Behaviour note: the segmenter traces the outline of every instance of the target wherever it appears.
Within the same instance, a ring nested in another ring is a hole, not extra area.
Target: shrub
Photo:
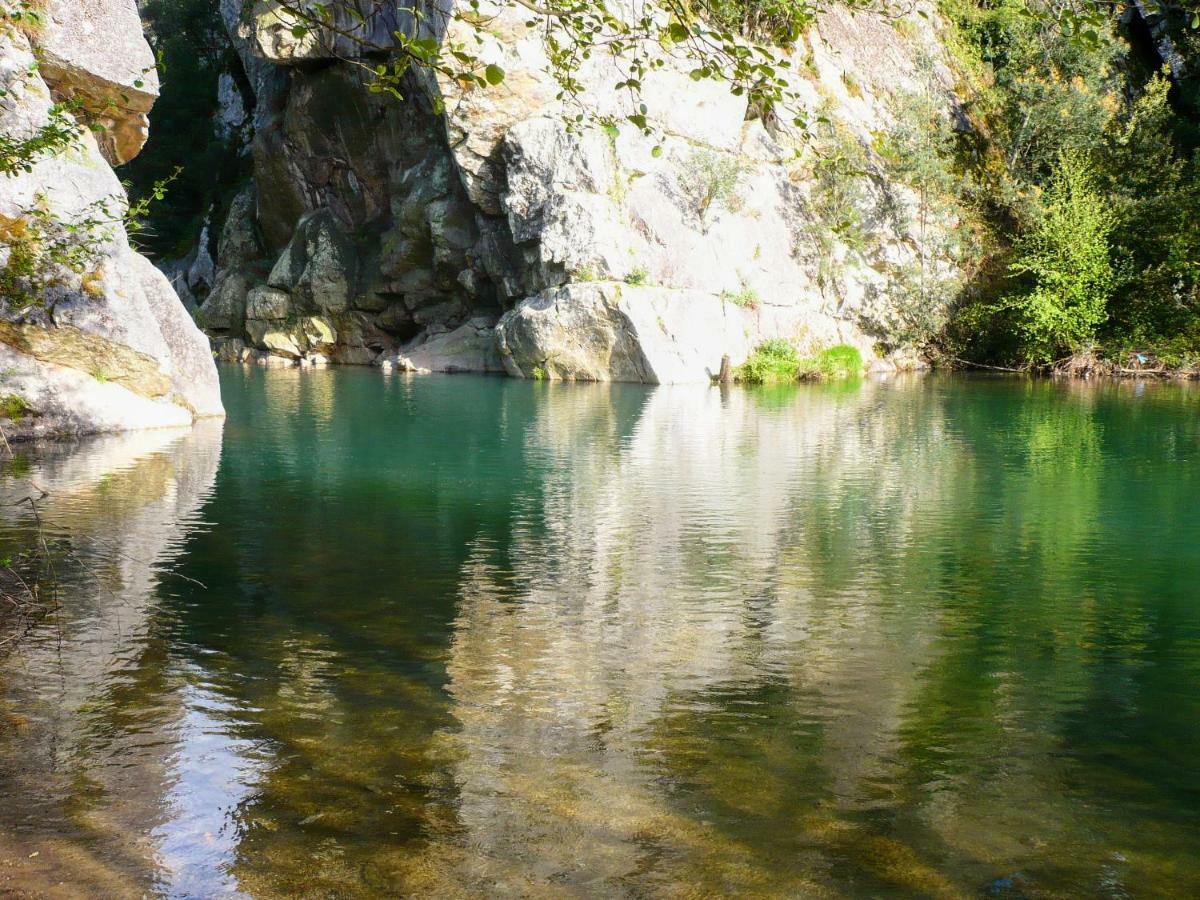
[[[22,33],[29,37],[38,37],[44,28],[46,0],[11,0],[0,5],[0,38],[5,38],[10,31]]]
[[[836,379],[841,379],[861,376],[864,369],[864,362],[860,351],[853,346],[842,344],[823,350],[811,361],[807,361],[803,367],[809,376]]]
[[[649,273],[647,267],[639,265],[633,268],[626,276],[624,280],[628,284],[635,286],[641,286],[648,283]]]
[[[913,191],[912,224],[916,230],[914,259],[897,267],[889,287],[896,318],[889,330],[892,343],[925,346],[945,326],[948,310],[961,287],[954,268],[946,263],[958,257],[964,233],[958,199],[964,186],[956,170],[954,130],[944,111],[944,100],[929,88],[899,95],[892,104],[896,125],[878,139],[877,148],[886,171]],[[901,220],[899,204],[892,211],[899,225],[907,225],[907,215]]]
[[[755,384],[769,384],[795,381],[802,378],[823,379],[842,379],[860,376],[864,368],[863,358],[857,349],[849,345],[836,345],[820,352],[814,356],[802,358],[787,340],[775,339],[760,344],[749,358],[734,373],[738,381]]]
[[[853,134],[830,118],[815,127],[811,146],[815,159],[810,170],[802,173],[811,186],[808,200],[815,217],[801,228],[802,243],[793,247],[793,254],[799,257],[807,249],[823,260],[829,258],[836,239],[854,249],[862,249],[866,238],[861,211],[868,203],[868,161],[866,151]]]
[[[761,343],[746,361],[736,369],[735,376],[738,381],[755,384],[766,384],[795,381],[800,374],[801,361],[797,352],[786,340],[776,339]]]
[[[24,398],[15,394],[0,395],[0,417],[7,419],[14,423],[19,423],[31,412],[31,408]]]
[[[59,155],[71,149],[77,144],[81,130],[71,112],[79,109],[81,105],[77,100],[53,105],[48,112],[46,121],[32,132],[19,136],[8,133],[0,134],[0,176],[11,176],[32,170],[34,164],[42,157]]]
[[[754,39],[765,40],[786,46],[792,46],[816,16],[816,5],[805,0],[705,0],[703,6],[710,18],[720,25]]]
[[[107,229],[114,221],[105,205],[90,206],[81,217],[72,221],[61,220],[50,211],[44,197],[39,194],[35,204],[13,219],[0,214],[0,302],[10,311],[15,312],[34,306],[43,306],[53,288],[68,289],[93,271],[100,261],[103,246],[109,237]]]
[[[1107,202],[1096,189],[1090,165],[1081,158],[1063,153],[1047,194],[1043,216],[1034,229],[1020,240],[1009,274],[1029,278],[1033,283],[1028,291],[1008,297],[1001,305],[1015,311],[1025,358],[1031,363],[1046,363],[1062,352],[1073,352],[1094,339],[1097,327],[1107,318],[1106,306],[1115,282],[1108,239],[1116,220]]]
[[[753,310],[757,309],[759,305],[759,298],[757,292],[753,287],[743,283],[738,291],[722,291],[720,296],[723,301],[728,302],[740,307]]]
[[[706,223],[709,211],[716,205],[735,210],[740,204],[736,190],[743,173],[741,165],[736,158],[709,151],[698,151],[688,157],[678,179],[680,191],[696,213],[703,227]]]

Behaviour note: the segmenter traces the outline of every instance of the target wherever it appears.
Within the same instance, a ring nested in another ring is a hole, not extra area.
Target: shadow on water
[[[29,462],[33,475],[54,484],[52,521],[91,566],[71,577],[61,628],[44,627],[0,673],[0,707],[21,724],[0,732],[0,790],[16,801],[0,813],[0,853],[53,847],[25,876],[186,896],[645,895],[1184,896],[1200,889],[1196,759],[1200,623],[1193,586],[1200,574],[1199,394],[1183,385],[1090,385],[965,378],[741,389],[542,384],[479,378],[381,378],[377,372],[223,371],[229,418],[221,432],[123,439]]]

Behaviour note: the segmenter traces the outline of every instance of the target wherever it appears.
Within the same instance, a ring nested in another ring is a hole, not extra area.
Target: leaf
[[[294,38],[303,38],[307,35],[309,30],[308,27],[302,24],[297,24],[292,26],[291,32]]]
[[[690,34],[689,29],[681,23],[677,22],[672,22],[668,30],[672,40],[678,43],[687,40]]]
[[[663,152],[663,148],[659,145],[652,148],[651,153],[652,157],[657,158],[661,157]]]
[[[505,76],[504,70],[495,64],[488,64],[485,69],[485,78],[489,85],[498,85],[504,80]]]

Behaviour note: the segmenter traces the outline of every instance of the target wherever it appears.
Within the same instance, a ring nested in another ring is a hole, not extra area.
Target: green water
[[[1200,891],[1200,390],[1170,384],[1075,384],[956,378],[759,390],[563,385],[465,377],[390,378],[373,371],[237,370],[222,372],[229,420],[188,433],[154,432],[33,453],[9,468],[9,495],[38,483],[47,531],[72,553],[61,565],[65,602],[0,668],[0,846],[30,890],[51,879],[71,896],[539,897],[816,896],[1184,897]],[[5,506],[9,538],[29,525],[27,506]]]

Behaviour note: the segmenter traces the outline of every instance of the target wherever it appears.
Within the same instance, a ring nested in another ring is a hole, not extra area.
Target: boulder
[[[326,317],[310,316],[286,322],[276,322],[248,319],[246,323],[246,331],[252,344],[271,353],[298,360],[312,352],[328,355],[336,345],[338,331]]]
[[[451,331],[422,337],[401,349],[395,356],[388,358],[389,368],[418,373],[448,372],[500,373],[506,371],[500,357],[495,332],[495,320],[487,317],[477,317]]]
[[[247,295],[246,304],[246,315],[248,319],[269,320],[279,320],[287,318],[291,311],[291,298],[287,292],[265,285],[260,285],[250,290]]]
[[[99,147],[104,157],[112,165],[121,165],[136,156],[148,138],[148,114],[158,94],[158,78],[154,56],[143,36],[140,18],[134,0],[49,0],[43,26],[36,36],[40,75],[60,97],[79,99],[101,124]]]
[[[273,288],[288,292],[293,297],[296,310],[342,312],[349,308],[350,300],[354,293],[356,259],[355,248],[329,210],[320,210],[303,217],[294,235],[268,276],[267,283]]]
[[[718,368],[722,353],[740,349],[747,342],[742,333],[746,319],[740,310],[730,312],[735,321],[727,322],[719,301],[710,295],[650,288],[639,288],[610,282],[571,285],[546,291],[525,301],[502,317],[496,329],[499,351],[505,368],[512,376],[568,380],[658,383],[680,380],[702,381]],[[670,317],[674,333],[668,329],[663,313]],[[694,337],[703,341],[702,347],[686,339]]]
[[[57,269],[48,260],[38,264],[29,304],[22,304],[7,296],[0,305],[0,355],[5,376],[0,393],[20,398],[32,412],[26,427],[11,422],[10,437],[61,435],[188,424],[198,417],[223,415],[216,373],[207,338],[198,330],[164,274],[131,248],[119,221],[90,227],[83,273]],[[0,87],[6,102],[0,106],[0,129],[9,134],[30,133],[48,120],[52,90],[64,97],[104,89],[129,89],[129,100],[114,115],[146,105],[153,97],[154,81],[148,80],[141,98],[135,80],[143,62],[152,62],[132,1],[51,5],[52,19],[40,39],[55,61],[38,69],[26,39],[12,29],[0,36]],[[79,145],[68,153],[39,157],[29,171],[5,178],[0,197],[0,222],[14,233],[34,227],[59,227],[97,216],[98,209],[120,209],[127,199],[104,154],[116,147],[130,153],[141,147],[110,133],[99,142],[90,130],[80,130]],[[9,263],[11,247],[0,245],[0,267]],[[36,206],[47,219],[30,215]]]
[[[222,272],[213,290],[197,312],[197,321],[208,331],[218,333],[239,332],[244,322],[247,296],[250,282],[249,276],[243,271],[235,269]]]
[[[745,308],[717,295],[701,291],[635,286],[612,282],[572,284],[545,291],[524,301],[501,318],[496,328],[499,352],[507,373],[516,377],[590,381],[616,381],[655,384],[708,381],[718,373],[722,357],[728,354],[734,362],[742,362],[759,342],[770,337],[785,337],[807,351],[839,343],[852,343],[868,354],[872,347],[850,324],[814,331],[814,320],[801,308],[781,308],[766,312]]]
[[[271,353],[293,359],[299,359],[307,349],[307,344],[301,331],[295,326],[285,326],[269,322],[254,320],[247,320],[246,325],[247,334],[254,345]]]

